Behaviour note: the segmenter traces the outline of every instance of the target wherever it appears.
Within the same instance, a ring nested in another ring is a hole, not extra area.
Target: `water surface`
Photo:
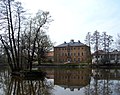
[[[120,69],[98,69],[100,68],[93,69],[86,67],[88,68],[46,68],[48,67],[40,68],[37,70],[42,70],[46,72],[47,74],[47,75],[44,81],[38,80],[24,80],[18,77],[11,77],[10,74],[10,70],[9,72],[8,68],[2,68],[4,67],[0,68],[0,95],[40,95],[120,95]]]

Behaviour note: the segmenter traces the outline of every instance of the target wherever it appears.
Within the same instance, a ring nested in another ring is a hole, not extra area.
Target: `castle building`
[[[74,40],[71,40],[71,41],[67,43],[68,42],[64,42],[64,43],[59,45],[55,47],[54,48],[54,61],[57,63],[66,63],[64,62],[73,63],[79,63],[86,62],[90,62],[91,56],[90,47],[82,43],[78,40],[78,42],[74,42]]]

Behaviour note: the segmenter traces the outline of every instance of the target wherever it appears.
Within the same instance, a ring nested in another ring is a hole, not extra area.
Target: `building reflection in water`
[[[89,84],[90,83],[91,75],[91,69],[89,68],[85,68],[83,69],[68,69],[60,70],[62,69],[55,70],[54,75],[54,84],[57,85],[64,87],[64,89],[68,88],[72,91],[74,91],[74,89],[76,89],[81,90],[79,89]]]
[[[100,80],[104,79],[105,80],[109,79],[110,80],[120,80],[120,69],[96,69],[92,70],[92,71],[94,79]]]
[[[47,75],[45,76],[49,79],[54,79],[54,72],[57,71],[53,68],[44,68],[43,72],[44,71],[45,71]]]
[[[65,89],[71,89],[69,90],[74,91],[75,89],[80,90],[83,86],[83,89],[82,89],[85,95],[119,95],[120,91],[120,69],[101,69],[97,68],[92,70],[93,69],[87,68],[71,69],[67,69],[63,68],[65,69],[46,69],[46,71],[48,75],[47,75],[49,79],[54,79],[54,85],[57,85],[63,87]]]

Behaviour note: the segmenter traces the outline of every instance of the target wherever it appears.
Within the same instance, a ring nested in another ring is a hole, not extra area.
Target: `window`
[[[78,56],[80,56],[80,53],[78,53]]]
[[[82,81],[83,80],[83,76],[81,76]]]
[[[83,53],[82,51],[82,55],[83,57]]]
[[[68,56],[70,56],[70,53],[68,53]]]
[[[100,57],[98,54],[98,59]]]

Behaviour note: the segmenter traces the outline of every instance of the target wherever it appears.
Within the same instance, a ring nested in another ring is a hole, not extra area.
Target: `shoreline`
[[[57,64],[53,63],[52,64],[50,63],[46,64],[46,62],[44,65],[44,63],[40,65],[35,65],[35,64],[31,67],[36,68],[44,68],[44,67],[48,68],[46,67],[51,68],[89,68],[87,67],[95,69],[93,68],[106,68],[104,69],[109,68],[107,69],[112,68],[116,68],[120,69],[120,64],[104,64],[106,65],[101,64],[97,65],[98,64],[90,64],[86,63],[74,64],[75,63],[69,64],[61,64],[63,63],[59,64],[61,63]],[[5,64],[0,64],[0,67],[9,67],[9,65]]]
[[[33,65],[33,68],[37,68],[46,67],[52,67],[50,68],[55,67],[59,67],[57,68],[62,67],[68,68],[66,67],[75,68],[87,68],[85,67],[94,68],[120,68],[120,64],[112,64],[98,65],[93,64],[95,65],[91,64],[88,64],[84,63],[82,64],[45,64],[37,65]]]

